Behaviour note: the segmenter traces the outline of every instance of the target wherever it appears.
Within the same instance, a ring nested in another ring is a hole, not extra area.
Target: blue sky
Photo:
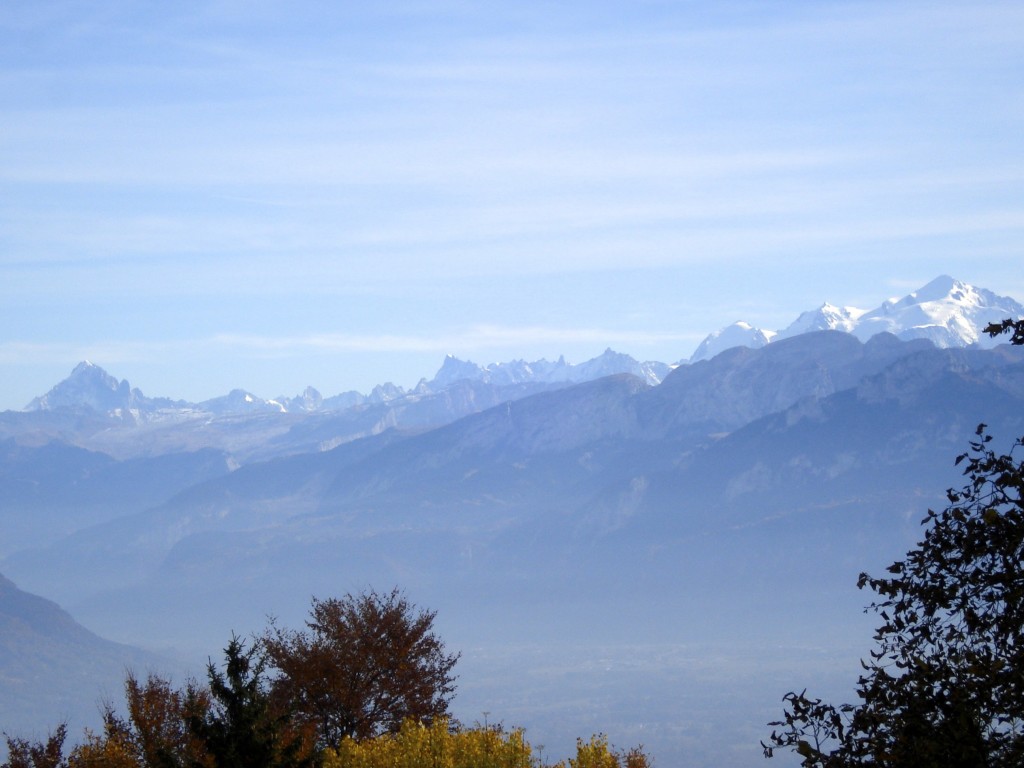
[[[12,0],[0,10],[0,406],[19,409],[87,358],[150,394],[201,400],[240,386],[265,397],[297,394],[309,383],[328,395],[389,380],[408,387],[437,370],[446,352],[478,362],[559,356],[578,363],[610,347],[644,360],[687,358],[706,333],[739,319],[773,330],[823,302],[871,307],[945,274],[1024,300],[1024,6],[1018,2],[439,2],[61,2]]]

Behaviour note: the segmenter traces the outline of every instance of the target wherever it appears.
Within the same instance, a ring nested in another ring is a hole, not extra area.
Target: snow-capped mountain
[[[1000,341],[992,339],[983,333],[984,327],[1008,317],[1018,318],[1024,315],[1024,306],[1009,297],[1003,297],[946,276],[940,276],[920,289],[898,300],[892,299],[859,317],[851,332],[863,341],[880,332],[889,332],[902,339],[926,338],[940,348],[964,346],[977,343],[983,346],[994,346]]]
[[[982,330],[988,325],[1009,317],[1018,318],[1024,316],[1024,306],[1013,299],[968,284],[943,274],[921,288],[901,298],[888,300],[873,310],[836,306],[826,303],[817,309],[802,313],[792,324],[777,332],[763,331],[741,321],[709,335],[696,350],[689,362],[707,359],[728,348],[738,346],[758,348],[768,343],[815,331],[836,330],[847,332],[864,341],[880,333],[890,333],[903,340],[926,338],[940,348],[963,347],[975,344],[985,347],[995,346],[1002,340],[989,338]]]
[[[211,399],[198,404],[197,409],[216,415],[238,414],[264,412],[286,412],[284,405],[275,400],[265,400],[241,389],[234,389],[227,395]]]
[[[851,333],[857,325],[858,319],[865,315],[867,311],[853,307],[837,307],[825,302],[820,308],[802,313],[793,323],[781,330],[772,339],[779,340],[804,333],[827,330],[837,330]]]
[[[569,376],[568,381],[577,382],[587,381],[612,375],[623,373],[631,374],[643,380],[650,385],[658,385],[671,370],[671,366],[655,361],[638,362],[628,355],[615,352],[608,347],[602,355],[584,363],[574,366],[569,366]]]
[[[352,391],[326,398],[310,386],[299,396],[264,399],[240,389],[198,404],[148,397],[89,362],[80,363],[66,379],[26,406],[27,411],[53,411],[66,408],[83,409],[133,423],[157,419],[192,419],[205,414],[217,416],[269,413],[341,413],[353,408],[406,403],[442,393],[462,381],[501,389],[529,385],[566,386],[617,374],[632,374],[652,386],[658,385],[674,367],[657,361],[640,362],[628,355],[607,349],[601,356],[573,365],[560,356],[554,363],[545,359],[529,362],[520,359],[483,366],[448,355],[432,380],[424,379],[410,392],[390,382],[378,385],[367,395]],[[828,303],[804,313],[782,331],[766,331],[740,321],[708,335],[686,363],[707,360],[732,347],[760,348],[770,343],[815,331],[836,330],[849,333],[864,341],[884,331],[904,340],[927,339],[938,347],[993,346],[999,342],[982,333],[985,326],[1008,317],[1024,317],[1024,307],[1016,301],[942,275],[921,288],[900,299],[892,299],[870,311],[852,307],[838,307]],[[526,391],[501,395],[507,400],[522,396]]]
[[[579,383],[617,374],[626,373],[634,375],[652,385],[658,384],[671,369],[669,365],[655,361],[639,362],[628,355],[608,349],[599,356],[580,364],[570,364],[561,356],[555,363],[544,359],[532,362],[521,360],[490,364],[485,367],[448,355],[434,379],[426,384],[430,391],[439,391],[459,380],[483,381],[499,385],[530,383]]]
[[[147,397],[124,381],[119,381],[92,363],[84,362],[48,393],[31,401],[24,415],[38,418],[12,422],[0,430],[0,436],[41,430],[48,435],[59,434],[65,439],[74,433],[79,444],[121,456],[134,455],[141,449],[148,455],[203,445],[225,450],[237,458],[250,459],[265,452],[276,454],[313,449],[326,450],[346,442],[393,427],[419,429],[436,427],[495,404],[513,401],[532,394],[623,373],[633,374],[649,385],[657,385],[672,368],[664,363],[639,363],[630,356],[609,350],[596,358],[575,366],[560,358],[555,364],[547,361],[497,363],[484,367],[448,356],[432,381],[423,380],[411,391],[389,382],[378,385],[367,395],[352,391],[326,398],[311,386],[295,397],[262,398],[243,389],[197,403]],[[136,430],[146,428],[150,439],[137,441]],[[87,426],[77,425],[80,417],[88,417]],[[281,434],[294,425],[295,429],[285,438]]]
[[[42,411],[63,408],[87,408],[97,412],[129,418],[134,412],[178,405],[169,399],[153,399],[145,397],[140,390],[131,388],[127,380],[119,381],[100,367],[88,361],[83,361],[76,366],[68,377],[53,387],[49,392],[32,400],[24,410],[31,411]]]
[[[132,394],[127,381],[120,382],[101,368],[88,361],[83,361],[76,366],[68,377],[53,387],[49,392],[32,400],[25,410],[46,410],[69,406],[86,405],[98,411],[105,411],[130,407]]]
[[[690,358],[689,362],[711,359],[721,352],[734,347],[741,346],[757,349],[762,347],[772,340],[772,333],[754,327],[743,321],[739,321],[710,334],[704,339]]]

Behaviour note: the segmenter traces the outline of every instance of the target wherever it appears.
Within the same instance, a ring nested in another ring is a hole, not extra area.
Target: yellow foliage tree
[[[577,739],[577,754],[575,759],[569,758],[569,768],[649,768],[650,764],[646,754],[640,747],[633,748],[626,752],[620,752],[609,747],[607,737],[602,734],[591,736],[589,741],[585,742],[581,739]]]
[[[521,730],[514,730],[507,733],[497,728],[452,730],[447,720],[440,719],[427,726],[408,719],[397,732],[359,741],[349,738],[344,738],[336,750],[326,750],[322,768],[434,768],[532,768],[531,752]]]
[[[580,739],[577,740],[577,755],[575,759],[570,758],[569,762],[570,768],[620,768],[620,764],[616,755],[609,751],[607,739],[604,735],[599,734],[591,737],[590,742],[585,742]]]
[[[84,743],[75,747],[69,756],[67,762],[68,768],[144,768],[145,764],[140,760],[136,749],[130,744],[114,735],[108,733],[103,736],[88,734]]]
[[[322,768],[536,768],[531,747],[520,728],[507,732],[499,727],[480,727],[469,729],[453,729],[447,721],[442,719],[426,725],[410,720],[405,722],[398,732],[364,740],[344,739],[335,750],[325,750]],[[649,760],[639,747],[623,754],[612,749],[603,735],[595,735],[589,741],[577,740],[577,756],[568,760],[568,768],[649,768]],[[545,768],[567,768],[564,760]]]

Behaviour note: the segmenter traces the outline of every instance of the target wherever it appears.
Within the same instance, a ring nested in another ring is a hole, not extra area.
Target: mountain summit
[[[977,288],[948,276],[943,275],[899,300],[893,299],[885,302],[879,307],[862,315],[856,322],[851,332],[863,341],[878,333],[889,332],[904,340],[925,337],[941,348],[965,346],[975,343],[995,345],[999,340],[990,340],[983,332],[984,327],[1008,317],[1016,318],[1024,315],[1024,306],[1010,298],[999,296],[987,290]]]
[[[998,295],[988,290],[975,287],[946,275],[941,275],[919,289],[901,298],[888,300],[872,310],[823,304],[820,308],[802,313],[792,324],[777,332],[763,331],[741,321],[708,335],[688,361],[705,360],[731,346],[758,348],[768,343],[810,332],[824,330],[836,330],[849,333],[864,341],[880,333],[890,333],[902,340],[927,339],[940,348],[961,347],[970,345],[995,346],[1000,341],[991,339],[982,332],[987,325],[1009,317],[1024,317],[1024,307],[1012,298]]]
[[[712,358],[721,352],[734,347],[741,346],[756,349],[763,347],[772,340],[772,334],[758,329],[743,321],[739,321],[710,334],[704,339],[690,358],[689,362],[695,362]]]
[[[106,412],[132,408],[133,400],[143,397],[138,390],[132,390],[125,379],[120,382],[100,367],[88,361],[83,361],[76,366],[68,377],[56,385],[46,394],[33,399],[25,409],[30,411],[49,410],[64,407],[87,407],[99,412]]]

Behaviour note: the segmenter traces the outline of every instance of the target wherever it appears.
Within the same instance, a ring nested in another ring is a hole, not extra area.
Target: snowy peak
[[[758,348],[768,343],[815,331],[832,330],[848,332],[863,342],[880,333],[890,333],[902,340],[927,339],[940,348],[967,346],[973,344],[990,347],[1000,343],[1000,339],[992,339],[982,332],[986,326],[1010,317],[1017,318],[1024,317],[1024,307],[1012,298],[999,296],[987,290],[975,287],[946,275],[941,275],[919,289],[903,297],[887,300],[875,309],[869,311],[852,307],[839,307],[826,303],[817,309],[802,313],[793,323],[777,333],[763,332],[743,322],[736,323],[708,336],[696,350],[689,362],[710,358],[730,347],[741,346]]]
[[[897,305],[907,305],[943,301],[950,299],[959,302],[965,301],[969,295],[977,292],[973,287],[947,275],[941,275],[922,287],[897,302]]]
[[[650,362],[640,363],[629,355],[622,353],[618,353],[609,348],[598,357],[576,366],[568,366],[570,374],[570,380],[576,382],[588,381],[607,376],[623,373],[631,374],[640,378],[650,385],[657,385],[670,372],[670,367],[664,363]]]
[[[84,360],[77,365],[73,370],[69,378],[73,378],[89,376],[95,376],[111,378],[102,368],[94,364],[88,360]]]
[[[754,327],[743,321],[739,321],[708,335],[701,343],[689,359],[690,363],[713,358],[721,352],[734,347],[742,346],[756,349],[765,346],[771,339],[774,334]]]
[[[773,340],[779,340],[804,333],[826,330],[836,330],[850,332],[856,325],[859,318],[865,314],[865,310],[852,307],[837,307],[826,302],[817,309],[802,313],[796,320],[784,329],[779,331]]]
[[[285,407],[276,400],[266,400],[258,397],[242,389],[234,389],[227,395],[205,401],[199,404],[199,408],[204,411],[216,415],[239,414],[247,414],[261,412],[285,412]]]
[[[544,359],[530,363],[521,359],[500,363],[491,363],[483,372],[482,379],[499,386],[507,386],[529,382],[540,381],[548,382],[553,381],[569,381],[568,371],[570,367],[561,356],[557,362],[552,363]]]
[[[297,410],[309,412],[316,411],[323,405],[324,399],[320,392],[311,386],[307,386],[302,395],[296,398],[292,399],[286,407],[290,410]]]
[[[458,381],[482,382],[498,388],[527,384],[560,385],[581,383],[617,374],[631,374],[654,386],[663,381],[673,367],[659,362],[641,362],[609,348],[597,357],[579,364],[570,364],[562,357],[553,362],[544,359],[528,362],[521,359],[484,366],[448,355],[432,381],[422,381],[410,392],[390,383],[380,384],[368,395],[352,391],[326,398],[310,386],[299,396],[265,400],[240,389],[197,405],[165,398],[149,398],[87,360],[77,365],[65,380],[25,406],[30,412],[62,408],[87,409],[126,421],[146,421],[150,419],[197,418],[204,413],[220,416],[236,414],[337,412],[354,408],[398,403],[445,391]],[[759,348],[776,341],[811,332],[830,330],[850,333],[862,341],[884,332],[903,340],[926,339],[941,348],[973,345],[994,346],[1002,340],[989,338],[982,329],[1006,318],[1024,318],[1024,307],[1016,301],[970,285],[943,274],[921,288],[901,298],[888,300],[872,311],[823,303],[819,308],[804,313],[780,332],[766,331],[740,321],[707,336],[689,359],[689,363],[705,360],[736,346]]]
[[[851,332],[863,341],[880,332],[889,332],[904,340],[922,338],[930,340],[938,347],[957,347],[977,343],[983,346],[995,346],[1000,339],[992,339],[982,332],[985,326],[1009,317],[1017,318],[1024,315],[1024,306],[1009,297],[1002,297],[984,289],[980,289],[944,275],[900,299],[884,302],[880,307],[864,314]]]
[[[463,361],[449,355],[433,380],[424,385],[431,391],[440,391],[458,380],[468,380],[481,381],[500,386],[528,383],[578,383],[623,373],[635,375],[652,385],[658,384],[671,369],[669,365],[658,362],[639,362],[627,354],[616,352],[608,348],[600,356],[576,365],[570,364],[562,357],[554,362],[543,359],[532,362],[517,360],[501,363],[491,363],[484,368],[470,361]]]

